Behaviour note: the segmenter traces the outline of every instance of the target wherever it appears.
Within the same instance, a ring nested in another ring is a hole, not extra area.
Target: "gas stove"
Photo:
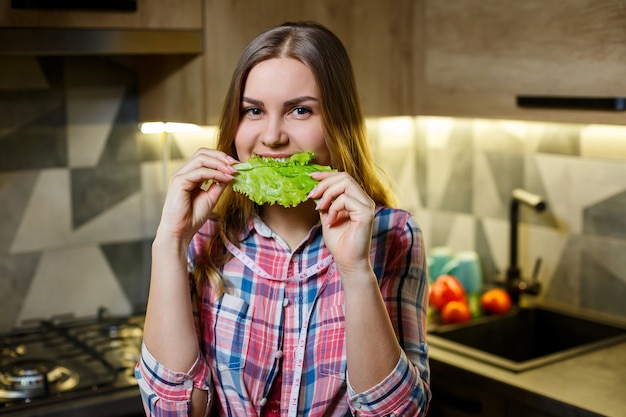
[[[0,334],[0,414],[39,409],[38,414],[29,413],[24,415],[46,415],[41,410],[62,404],[96,396],[115,393],[123,389],[135,387],[134,367],[138,360],[143,333],[143,316],[111,317],[101,313],[92,318],[77,318],[66,316],[37,321],[7,334]]]

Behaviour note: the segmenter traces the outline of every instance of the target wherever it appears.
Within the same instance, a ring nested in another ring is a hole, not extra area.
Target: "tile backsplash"
[[[414,212],[423,229],[427,248],[446,245],[456,251],[475,250],[479,254],[487,286],[502,277],[509,264],[510,206],[512,189],[519,188],[543,196],[548,208],[539,214],[525,205],[520,206],[519,250],[518,263],[525,278],[531,278],[538,258],[542,261],[536,277],[543,288],[536,300],[590,310],[626,319],[626,227],[626,126],[588,125],[434,117],[416,117],[370,120],[369,129],[378,161],[392,179],[402,206]]]
[[[166,136],[140,133],[136,73],[125,61],[112,58],[17,58],[1,57],[4,79],[0,86],[0,313],[0,332],[25,320],[63,314],[94,315],[99,307],[107,307],[112,314],[128,314],[144,310],[149,282],[150,247],[159,219],[165,177],[200,146],[211,146],[214,139],[212,130]],[[511,190],[520,187],[545,197],[549,208],[541,214],[522,207],[519,262],[523,272],[529,275],[537,258],[543,259],[538,278],[544,288],[539,298],[626,318],[626,154],[626,126],[585,125],[428,117],[408,117],[367,120],[377,161],[390,176],[401,206],[414,212],[423,230],[427,248],[446,245],[456,250],[477,250],[488,281],[508,264],[508,210]],[[164,143],[172,160],[162,161]],[[5,70],[11,66],[22,70],[14,72]]]

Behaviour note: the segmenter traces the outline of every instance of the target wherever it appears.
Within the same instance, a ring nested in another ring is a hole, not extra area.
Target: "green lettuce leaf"
[[[234,190],[245,195],[257,204],[277,204],[287,207],[294,207],[307,200],[308,194],[318,182],[308,175],[313,172],[332,171],[330,167],[310,163],[314,156],[314,152],[303,152],[292,155],[287,161],[283,161],[259,156],[253,156],[246,162],[234,165],[238,172],[232,184]]]

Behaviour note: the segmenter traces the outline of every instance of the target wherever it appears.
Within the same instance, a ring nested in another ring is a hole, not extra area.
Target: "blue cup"
[[[429,252],[427,257],[427,261],[429,276],[429,282],[434,282],[442,273],[443,268],[451,261],[453,260],[454,256],[452,249],[448,247],[438,246],[440,247],[433,247]]]
[[[460,282],[464,288],[467,294],[477,294],[482,290],[483,284],[483,277],[482,270],[478,254],[474,251],[463,251],[457,253],[455,257],[442,268],[441,273],[455,276]]]

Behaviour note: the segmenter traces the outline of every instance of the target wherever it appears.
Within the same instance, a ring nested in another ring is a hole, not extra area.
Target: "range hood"
[[[140,29],[64,28],[0,28],[0,56],[46,56],[55,55],[59,56],[86,55],[138,55],[171,54],[198,54],[203,52],[203,39],[202,30],[164,30]]]

